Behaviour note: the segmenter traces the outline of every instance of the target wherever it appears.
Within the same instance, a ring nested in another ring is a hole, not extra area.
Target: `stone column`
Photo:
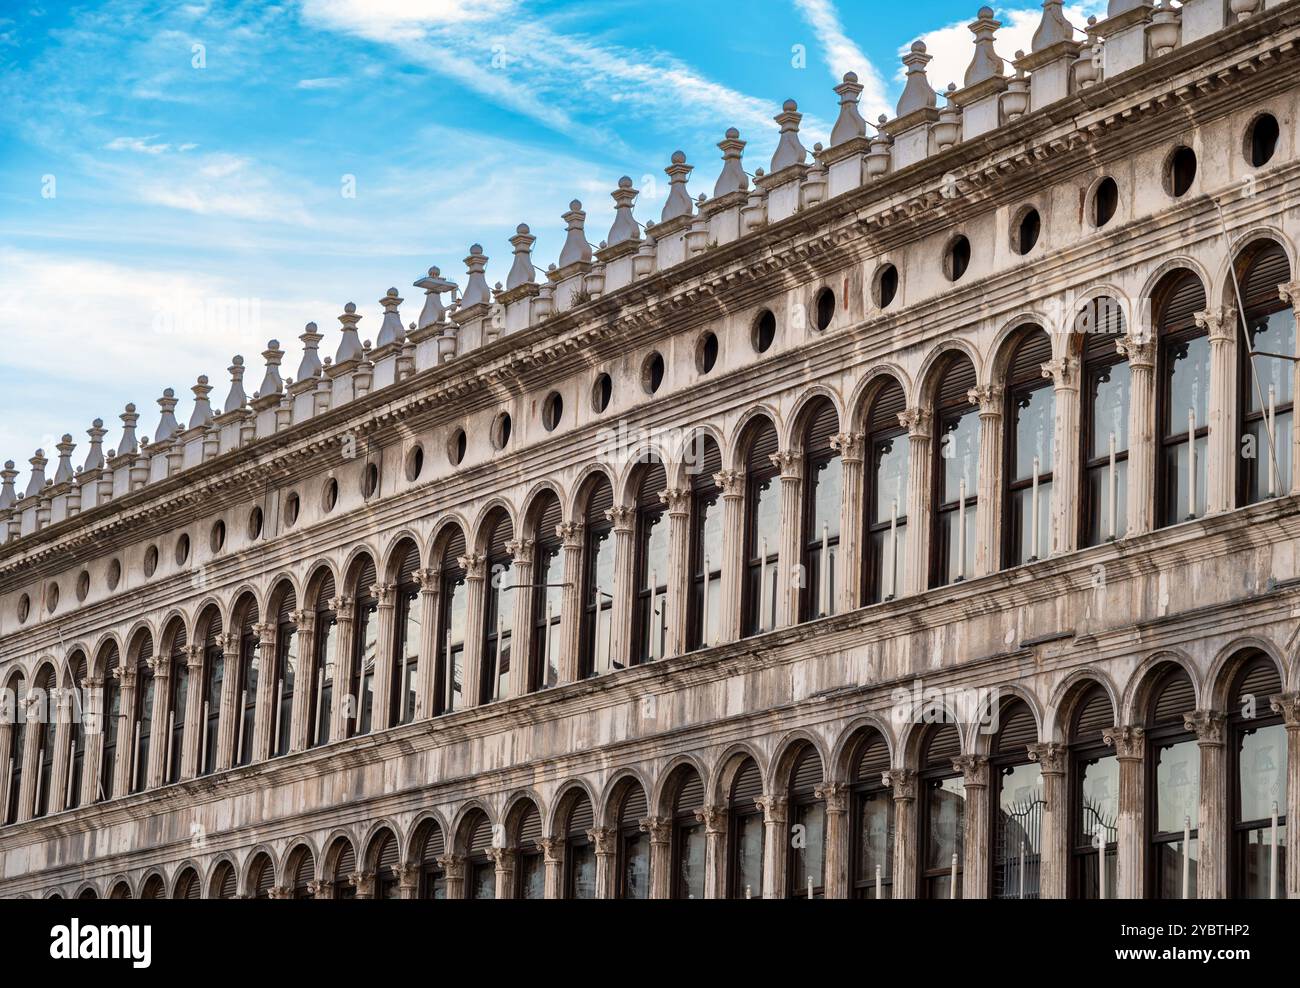
[[[816,788],[815,795],[824,801],[826,816],[824,871],[824,898],[844,899],[849,897],[849,847],[851,839],[848,822],[848,787],[842,783],[826,782]]]
[[[597,828],[587,832],[595,847],[596,863],[596,897],[604,899],[614,899],[616,891],[616,862],[617,832],[611,828]]]
[[[963,755],[952,760],[954,769],[962,773],[965,794],[963,858],[962,863],[962,899],[987,899],[989,892],[990,854],[990,840],[989,770],[987,757],[980,755]]]
[[[349,878],[356,890],[355,899],[375,899],[376,875],[372,872],[359,872],[350,873]]]
[[[289,751],[301,751],[309,747],[310,740],[309,723],[312,715],[313,695],[319,683],[315,660],[316,643],[315,612],[311,610],[297,610],[292,615],[295,626],[295,641],[298,658],[291,712],[291,726],[289,740]]]
[[[373,586],[371,590],[377,601],[376,657],[372,681],[372,710],[371,725],[372,731],[383,730],[395,722],[391,708],[396,657],[395,653],[396,639],[395,616],[396,587],[389,582]],[[364,668],[360,672],[364,678]],[[360,709],[360,696],[357,703]]]
[[[921,593],[929,587],[929,553],[931,518],[931,451],[933,419],[929,408],[915,407],[899,414],[899,423],[908,430],[909,454],[907,505],[907,522],[905,536],[904,593]]]
[[[198,774],[203,733],[205,729],[203,722],[203,699],[205,690],[204,675],[204,647],[201,643],[186,646],[188,678],[185,719],[182,740],[181,767],[180,776],[182,780],[195,778]]]
[[[979,406],[980,423],[977,490],[976,541],[973,575],[977,577],[998,571],[1001,566],[1001,539],[1003,466],[1002,462],[1003,440],[1004,389],[999,385],[983,385],[969,390],[968,395],[970,402]]]
[[[864,527],[864,435],[856,433],[841,433],[831,438],[831,446],[839,452],[842,472],[842,497],[837,571],[839,591],[836,606],[838,614],[858,608],[862,599],[862,582],[864,551],[863,541]]]
[[[149,764],[146,770],[146,787],[152,789],[162,785],[166,767],[166,758],[170,737],[168,726],[171,698],[171,681],[172,665],[169,656],[156,655],[148,661],[153,673],[154,685],[154,699],[150,729],[152,741],[149,754]]]
[[[580,523],[566,522],[556,526],[556,533],[562,539],[564,564],[564,587],[560,628],[561,653],[559,657],[559,685],[575,682],[581,678],[580,647],[582,609],[582,580],[584,528]]]
[[[541,842],[544,858],[544,899],[563,899],[563,866],[565,842],[562,838],[546,837]],[[597,887],[599,895],[600,881],[600,860],[597,856]]]
[[[1200,801],[1198,811],[1198,837],[1197,886],[1199,898],[1224,898],[1227,894],[1227,856],[1230,837],[1225,793],[1229,792],[1225,779],[1225,714],[1211,710],[1197,710],[1184,716],[1184,727],[1197,735],[1200,758]]]
[[[220,636],[224,657],[224,672],[222,686],[221,709],[218,732],[216,771],[228,769],[233,765],[237,741],[237,733],[240,720],[238,684],[240,676],[240,635],[233,631]]]
[[[687,489],[669,488],[660,493],[660,500],[666,505],[669,524],[669,571],[667,577],[666,624],[666,656],[682,655],[687,649],[687,624],[688,602],[691,589],[690,547],[689,530],[691,500],[691,491]]]
[[[72,690],[57,688],[50,691],[54,698],[50,705],[53,716],[49,740],[54,746],[54,757],[48,805],[50,815],[66,809],[66,802],[72,734],[74,729]],[[6,764],[0,759],[0,765]]]
[[[465,574],[466,597],[466,639],[464,651],[465,670],[464,699],[467,708],[480,705],[483,678],[482,671],[485,644],[484,623],[486,583],[486,559],[482,554],[472,553],[457,559],[458,564]]]
[[[419,661],[417,669],[416,704],[415,716],[417,720],[434,716],[438,709],[437,698],[439,686],[438,665],[438,638],[441,619],[441,571],[434,568],[421,568],[415,573],[420,589],[421,615]]]
[[[1040,765],[1045,806],[1041,823],[1042,829],[1040,840],[1040,898],[1062,899],[1068,896],[1069,840],[1069,795],[1066,773],[1067,748],[1053,741],[1028,744],[1029,758]]]
[[[421,868],[416,865],[409,865],[402,868],[399,873],[399,898],[406,900],[413,900],[418,898],[420,874]]]
[[[1077,548],[1079,527],[1077,515],[1081,450],[1079,439],[1080,396],[1078,375],[1079,363],[1075,357],[1068,356],[1042,364],[1042,376],[1052,379],[1054,388],[1053,481],[1049,547],[1052,556],[1073,551]]]
[[[714,480],[721,492],[723,503],[723,562],[721,578],[721,599],[718,629],[719,643],[738,640],[742,633],[742,610],[741,605],[743,593],[745,540],[744,523],[745,471],[724,470],[714,476]]]
[[[507,548],[512,557],[512,585],[513,617],[511,629],[510,664],[508,683],[509,697],[524,696],[529,690],[529,673],[531,658],[534,593],[532,589],[535,546],[535,540],[523,539],[510,542]]]
[[[258,678],[252,748],[249,759],[250,763],[269,758],[272,745],[272,734],[276,705],[275,701],[277,665],[278,661],[277,650],[278,626],[273,622],[263,622],[254,627],[258,640],[259,674]]]
[[[1198,326],[1208,331],[1210,350],[1210,366],[1209,425],[1206,506],[1209,514],[1234,508],[1237,471],[1236,401],[1238,370],[1236,358],[1237,319],[1232,309],[1198,312],[1195,317]],[[1268,449],[1256,450],[1264,464]]]
[[[102,677],[87,677],[80,682],[83,692],[83,713],[85,730],[83,763],[79,807],[89,806],[97,800],[100,774],[103,743],[106,730],[116,730],[116,724],[109,724],[104,704],[104,681]],[[0,767],[7,764],[6,752],[0,750]],[[0,804],[4,795],[0,792]]]
[[[724,806],[706,806],[694,812],[696,819],[705,825],[706,849],[704,899],[724,898],[726,856],[725,849],[727,812]]]
[[[1118,351],[1127,357],[1130,368],[1130,401],[1127,497],[1127,535],[1132,536],[1151,531],[1154,527],[1156,450],[1155,435],[1155,388],[1154,373],[1157,345],[1154,339],[1129,336],[1116,342]]]
[[[646,817],[639,822],[640,830],[650,835],[650,899],[666,899],[671,897],[671,821],[660,817]]]
[[[781,522],[776,609],[776,627],[783,627],[798,623],[801,589],[806,581],[802,558],[803,524],[802,496],[803,488],[804,456],[802,449],[772,454],[771,460],[780,470]]]
[[[466,861],[463,855],[451,853],[437,858],[437,863],[444,873],[446,886],[446,895],[448,900],[457,900],[466,898],[466,877],[465,873]]]
[[[1287,741],[1287,794],[1285,807],[1278,808],[1286,813],[1288,829],[1292,833],[1300,820],[1300,693],[1291,692],[1270,698],[1270,705],[1273,712],[1283,715]],[[1300,855],[1291,850],[1286,856],[1285,875],[1279,877],[1286,896],[1291,899],[1300,898]]]
[[[31,819],[35,805],[35,788],[39,773],[40,718],[46,715],[39,709],[38,697],[34,687],[27,691],[25,699],[26,708],[25,712],[26,724],[23,741],[24,751],[18,755],[24,768],[20,788],[17,821],[22,822]]]
[[[789,841],[788,828],[788,798],[782,795],[765,794],[754,801],[764,815],[764,856],[762,897],[766,899],[777,899],[785,897],[785,875],[786,853]]]
[[[339,595],[330,602],[336,616],[334,639],[332,708],[330,726],[330,742],[343,741],[347,737],[348,711],[355,711],[356,699],[350,696],[350,685],[354,641],[355,599],[345,595]]]
[[[515,885],[514,879],[517,860],[517,851],[512,848],[491,848],[490,853],[495,865],[495,899],[514,899]]]
[[[610,667],[629,666],[632,647],[632,627],[633,603],[637,590],[636,584],[634,539],[636,519],[636,508],[629,506],[615,506],[604,513],[613,525],[614,549],[614,584],[611,610],[612,630],[610,638]]]
[[[136,687],[138,678],[135,666],[119,663],[111,672],[120,682],[120,710],[116,727],[117,735],[116,761],[114,775],[112,797],[126,796],[130,790],[132,762],[134,751],[133,723]]]
[[[1120,725],[1102,732],[1105,743],[1114,747],[1119,765],[1119,813],[1117,843],[1117,898],[1141,898],[1144,890],[1145,830],[1144,794],[1145,786],[1145,732],[1143,727]]]
[[[916,898],[918,883],[918,838],[916,816],[917,777],[912,769],[894,769],[883,773],[882,778],[885,785],[891,789],[894,806],[895,833],[892,889],[891,894],[893,898],[907,899]]]

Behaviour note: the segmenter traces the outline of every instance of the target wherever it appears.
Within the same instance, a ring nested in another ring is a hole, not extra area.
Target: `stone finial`
[[[561,216],[567,227],[566,238],[559,256],[558,262],[560,269],[579,262],[589,262],[592,258],[592,251],[586,239],[584,226],[586,214],[582,208],[582,203],[575,199],[570,203],[569,210]]]
[[[510,238],[513,251],[513,261],[505,283],[505,289],[509,291],[526,284],[533,284],[536,280],[536,271],[531,259],[531,250],[537,238],[531,234],[527,224],[522,223],[517,226],[516,235]]]
[[[213,414],[208,395],[213,390],[206,375],[200,375],[192,389],[195,399],[195,406],[189,422],[189,428],[207,426],[213,418]]]
[[[342,337],[333,361],[336,366],[359,357],[361,353],[361,342],[358,334],[357,325],[362,317],[356,313],[355,303],[349,302],[345,304],[344,311],[338,318],[342,326]]]
[[[618,180],[618,187],[611,195],[615,203],[614,219],[607,238],[608,245],[612,246],[627,242],[634,242],[639,240],[641,236],[640,228],[633,215],[633,204],[640,191],[634,188],[631,177],[623,176]]]
[[[797,102],[789,98],[783,105],[782,112],[773,118],[780,128],[780,137],[770,165],[770,172],[775,173],[789,166],[804,163],[807,158],[807,152],[799,140],[799,125],[803,115],[797,111]]]
[[[241,355],[234,355],[228,370],[230,377],[230,389],[223,406],[223,412],[228,413],[242,408],[247,399],[243,386],[244,360]],[[160,435],[159,440],[163,439]]]
[[[964,78],[964,85],[968,87],[992,78],[1004,76],[1003,60],[994,51],[994,34],[1002,25],[996,20],[992,9],[987,6],[980,8],[976,20],[967,25],[974,36],[975,52]]]
[[[423,288],[426,293],[425,301],[418,323],[418,328],[422,329],[441,322],[447,311],[440,298],[441,294],[456,291],[456,284],[441,277],[440,269],[436,266],[428,268],[428,276],[414,283],[414,287]]]
[[[485,270],[488,258],[483,252],[481,245],[473,244],[470,248],[469,254],[464,260],[467,270],[467,281],[465,291],[460,302],[460,308],[465,309],[478,304],[486,304],[490,302],[490,290],[485,277]]]
[[[305,325],[304,332],[298,337],[303,345],[303,355],[295,375],[296,381],[301,381],[315,377],[321,367],[318,345],[324,336],[318,330],[317,323],[310,322]]]
[[[178,401],[172,388],[166,388],[157,402],[160,408],[160,418],[156,435],[156,442],[162,442],[168,439],[179,430],[179,425],[175,417],[174,411]]]
[[[738,191],[746,191],[749,186],[748,177],[744,171],[742,163],[742,156],[746,142],[740,139],[739,131],[733,127],[727,130],[724,139],[716,145],[723,153],[723,166],[714,188],[713,195],[715,199],[721,196]]]
[[[686,187],[688,178],[694,167],[686,163],[686,154],[679,150],[672,153],[670,165],[664,169],[670,180],[669,192],[661,216],[661,222],[666,222],[681,216],[689,216],[693,214],[693,204]]]
[[[902,117],[921,109],[937,107],[936,95],[926,75],[926,67],[933,57],[927,54],[925,43],[919,40],[912,44],[909,53],[903,56],[902,61],[906,68],[906,78],[905,85],[897,105],[897,116]]]
[[[56,446],[59,456],[58,462],[54,478],[54,483],[59,484],[69,482],[74,479],[74,471],[71,461],[71,455],[75,448],[75,444],[70,434],[65,434]]]
[[[829,144],[833,147],[859,137],[866,137],[866,123],[859,111],[859,101],[864,88],[855,73],[849,72],[843,76],[843,82],[833,90],[841,97],[839,115],[831,133]]]
[[[1063,0],[1044,0],[1042,17],[1031,42],[1031,52],[1038,52],[1061,42],[1073,40],[1074,28],[1066,18],[1063,11]]]
[[[388,289],[384,297],[380,299],[378,304],[383,308],[384,314],[376,341],[376,346],[383,347],[389,344],[401,342],[404,338],[405,333],[398,308],[405,299],[400,298],[397,288],[393,287]]]
[[[97,470],[104,466],[104,458],[102,448],[102,442],[107,432],[103,425],[103,419],[96,418],[87,432],[90,438],[90,444],[86,460],[83,465],[83,471]]]
[[[42,449],[37,449],[34,456],[29,461],[31,468],[31,477],[24,496],[29,497],[40,494],[45,485],[45,467],[48,461]]]
[[[123,423],[123,434],[117,451],[119,455],[137,452],[138,446],[136,436],[136,426],[139,416],[133,403],[128,403],[120,417]]]
[[[258,396],[263,397],[280,392],[283,388],[283,382],[281,378],[279,369],[284,354],[277,339],[268,340],[267,349],[262,352],[266,367],[266,373],[262,382],[257,391]]]
[[[15,480],[19,472],[15,467],[14,461],[9,460],[4,463],[4,469],[0,471],[0,511],[12,509],[16,501]]]

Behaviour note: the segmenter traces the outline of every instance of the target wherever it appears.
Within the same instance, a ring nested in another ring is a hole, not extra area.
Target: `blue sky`
[[[380,321],[378,300],[391,285],[404,295],[403,322],[415,320],[423,294],[410,284],[434,263],[461,284],[469,244],[485,246],[490,284],[506,278],[513,227],[527,221],[539,239],[533,256],[542,268],[555,259],[564,236],[560,215],[575,196],[588,207],[588,239],[603,240],[612,216],[610,192],[625,173],[642,189],[637,219],[658,218],[667,186],[662,170],[678,147],[696,167],[691,193],[710,192],[720,164],[716,143],[732,125],[747,139],[746,170],[767,166],[778,132],[771,120],[787,97],[800,102],[805,145],[826,140],[837,109],[832,87],[849,68],[862,77],[867,118],[891,111],[900,90],[899,51],[923,36],[935,57],[929,79],[938,90],[960,77],[970,57],[976,3],[933,0],[917,5],[826,0],[531,2],[519,0],[306,0],[279,4],[111,2],[71,6],[2,0],[0,24],[0,314],[7,338],[0,361],[0,459],[25,460],[69,431],[79,444],[73,463],[82,463],[89,422],[103,416],[114,445],[126,401],[141,409],[140,433],[153,435],[162,388],[176,388],[185,422],[196,376],[209,374],[219,408],[232,353],[246,357],[250,394],[260,381],[265,340],[279,338],[292,376],[304,322],[318,321],[332,354],[344,302],[358,303],[363,338],[374,338]],[[1006,58],[1029,45],[1040,4],[1031,1],[994,7],[1005,25],[996,46]],[[1077,27],[1105,4],[1088,0],[1065,10]]]

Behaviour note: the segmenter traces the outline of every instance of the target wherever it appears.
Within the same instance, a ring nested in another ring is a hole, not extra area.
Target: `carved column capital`
[[[626,505],[616,505],[605,511],[605,516],[612,524],[615,532],[631,532],[635,526],[636,512],[635,507]]]
[[[616,850],[616,831],[611,828],[599,827],[588,831],[587,836],[592,842],[598,855],[613,855]]]
[[[1067,747],[1055,742],[1040,742],[1027,745],[1030,760],[1036,762],[1040,765],[1040,771],[1044,776],[1065,774],[1066,766]]]
[[[565,548],[577,548],[581,546],[582,540],[582,526],[575,522],[562,522],[555,527],[556,534],[562,541]]]
[[[427,567],[416,570],[415,577],[422,593],[431,594],[436,594],[440,591],[441,577],[441,570],[431,567]]]
[[[707,833],[714,834],[725,832],[726,822],[726,808],[722,806],[705,806],[694,811],[695,819],[704,824]]]
[[[1207,310],[1193,314],[1196,324],[1199,328],[1207,330],[1209,338],[1212,343],[1226,343],[1232,341],[1235,328],[1235,316],[1234,311],[1230,306],[1219,309]]]
[[[466,573],[466,579],[481,581],[485,578],[486,559],[482,554],[473,553],[457,557],[457,564]]]
[[[489,854],[498,870],[502,870],[511,871],[515,866],[518,851],[512,848],[500,848],[494,847],[489,849]]]
[[[1121,760],[1139,760],[1144,756],[1145,732],[1144,728],[1137,726],[1117,725],[1103,730],[1103,742],[1115,748],[1117,758]]]
[[[1157,343],[1153,338],[1126,336],[1116,340],[1117,352],[1126,357],[1131,367],[1152,370],[1155,366]]]
[[[910,769],[896,769],[882,772],[882,783],[892,790],[894,801],[910,801],[916,798],[916,772]]]
[[[390,583],[378,583],[369,588],[371,594],[377,601],[379,607],[384,608],[389,608],[394,606],[395,598],[395,586]]]
[[[1224,729],[1226,721],[1226,714],[1211,710],[1197,710],[1184,715],[1184,727],[1197,735],[1198,742],[1203,746],[1222,746],[1224,742]]]
[[[988,786],[988,757],[981,755],[962,755],[952,759],[953,768],[962,774],[965,788],[982,788]]]
[[[830,446],[839,453],[842,460],[847,463],[858,463],[863,461],[865,436],[860,433],[839,433],[830,437]]]
[[[253,630],[260,643],[264,645],[274,645],[277,631],[276,624],[269,622],[265,622],[254,625]]]
[[[794,450],[787,450],[770,454],[770,462],[780,470],[780,476],[783,481],[792,480],[802,480],[804,457],[802,451]]]
[[[1281,300],[1293,306],[1300,304],[1300,280],[1287,283],[1283,283],[1278,286],[1279,296]]]
[[[788,809],[788,798],[783,795],[763,794],[755,799],[755,803],[764,814],[765,821],[784,825],[787,819]]]
[[[1052,380],[1055,391],[1077,390],[1078,385],[1078,378],[1077,374],[1078,364],[1077,358],[1067,356],[1040,364],[1041,376]]]
[[[358,898],[373,898],[375,887],[375,874],[367,872],[354,872],[348,876],[356,890]]]
[[[239,635],[234,632],[227,632],[218,636],[218,641],[223,651],[226,655],[237,655],[239,646]]]
[[[185,647],[186,663],[188,668],[191,673],[197,673],[202,669],[204,658],[204,647],[200,644],[193,644]]]
[[[540,845],[542,849],[545,863],[550,864],[559,864],[562,860],[565,842],[562,838],[552,837],[546,837],[541,840]],[[596,852],[599,853],[599,845]]]
[[[436,859],[437,864],[441,868],[448,879],[464,879],[465,865],[465,856],[457,854],[444,854]]]
[[[639,820],[639,829],[649,835],[652,844],[667,845],[671,842],[671,821],[662,817],[649,817]]]
[[[927,441],[931,438],[933,418],[930,408],[917,406],[898,413],[898,420],[901,426],[907,430],[910,439]]]
[[[742,498],[744,494],[745,474],[744,470],[723,470],[713,476],[714,482],[720,489],[724,498]]]
[[[827,814],[846,813],[848,808],[848,785],[836,782],[824,782],[814,788],[814,795],[824,801]]]
[[[669,516],[686,516],[689,512],[691,493],[689,489],[675,488],[669,488],[659,492],[659,499],[667,508]]]
[[[1270,709],[1283,717],[1285,726],[1289,730],[1300,730],[1300,694],[1295,692],[1277,695],[1270,698]]]
[[[517,539],[507,543],[506,550],[516,563],[523,565],[532,565],[535,547],[535,539]]]
[[[1004,399],[1004,388],[1000,385],[979,385],[968,390],[967,397],[970,404],[979,406],[980,418],[999,418],[1003,415]]]
[[[330,600],[330,608],[335,612],[339,619],[345,620],[350,618],[353,605],[354,599],[348,595],[340,594]]]

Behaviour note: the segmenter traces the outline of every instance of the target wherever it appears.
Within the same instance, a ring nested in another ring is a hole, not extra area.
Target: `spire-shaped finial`
[[[510,238],[513,251],[513,261],[505,283],[506,290],[509,291],[526,284],[535,283],[536,273],[531,258],[532,247],[536,240],[527,224],[522,223],[517,226],[516,235]]]
[[[623,176],[618,180],[618,188],[611,194],[615,204],[615,216],[607,240],[609,246],[640,240],[640,229],[633,215],[633,204],[640,191],[634,188],[631,177]]]
[[[925,42],[918,40],[913,43],[908,54],[903,56],[902,61],[906,68],[906,82],[897,107],[897,117],[903,117],[920,109],[937,107],[936,95],[926,76],[926,66],[933,58],[927,54]]]
[[[379,333],[376,340],[376,346],[382,347],[394,342],[398,342],[405,336],[398,308],[404,300],[400,297],[397,289],[392,286],[379,301],[384,313]]]
[[[344,307],[344,313],[337,317],[342,325],[342,337],[334,358],[334,364],[338,366],[349,360],[357,359],[361,354],[361,346],[356,324],[363,318],[356,314],[356,305],[352,302],[347,302]]]
[[[192,429],[199,426],[206,426],[212,421],[213,414],[208,395],[212,390],[207,375],[200,375],[196,383],[191,389],[195,397],[195,405],[188,426]]]
[[[135,429],[139,416],[133,403],[128,403],[120,417],[123,423],[123,434],[117,450],[118,455],[137,452],[138,448]]]
[[[174,411],[178,401],[172,388],[166,388],[157,402],[160,408],[160,418],[156,434],[156,442],[163,442],[171,438],[179,429],[179,425],[175,417]]]
[[[16,501],[16,494],[14,482],[19,472],[15,467],[14,461],[9,460],[4,463],[4,469],[0,471],[0,510],[7,510],[12,508]]]
[[[45,485],[44,468],[48,462],[42,449],[37,449],[33,457],[28,461],[31,465],[31,477],[24,496],[29,497],[39,494]]]
[[[108,431],[104,428],[103,419],[97,418],[93,420],[92,426],[87,432],[90,438],[90,444],[87,457],[82,469],[86,471],[96,470],[104,467],[104,459],[102,449],[102,441]]]
[[[241,355],[234,355],[229,370],[231,385],[223,407],[223,412],[227,413],[235,411],[243,407],[247,397],[243,388],[244,360]]]
[[[74,478],[74,471],[71,461],[71,454],[75,449],[75,445],[70,434],[64,434],[61,440],[56,446],[59,456],[58,462],[54,478],[54,483],[59,484],[69,482]]]
[[[585,220],[586,214],[583,210],[581,201],[575,199],[570,203],[569,210],[562,215],[567,227],[566,237],[558,259],[560,269],[579,262],[590,262],[592,258],[591,248],[585,236]]]
[[[1066,18],[1063,11],[1063,0],[1043,0],[1043,13],[1039,25],[1032,39],[1031,52],[1038,52],[1061,42],[1073,40],[1074,27]]]
[[[464,260],[467,271],[467,281],[460,307],[464,309],[475,305],[490,303],[490,290],[484,274],[488,258],[483,252],[482,245],[474,244],[470,246],[469,254]]]
[[[799,125],[803,115],[797,111],[797,102],[789,98],[783,105],[782,112],[774,118],[781,130],[779,141],[770,166],[770,172],[775,173],[792,165],[805,163],[808,153],[801,143],[799,137]]]
[[[262,354],[266,367],[266,372],[257,394],[262,398],[280,392],[284,386],[280,374],[280,365],[284,355],[277,340],[273,339],[268,342],[267,348]]]
[[[833,147],[858,137],[864,137],[866,133],[866,124],[859,111],[859,100],[864,88],[855,73],[849,72],[843,76],[843,82],[833,90],[840,96],[840,106],[839,115],[831,133],[830,143]]]
[[[744,171],[742,163],[742,156],[746,142],[740,139],[739,131],[733,127],[727,130],[724,139],[716,145],[723,153],[723,166],[714,188],[713,195],[714,199],[733,192],[747,190],[749,186],[748,177]]]
[[[975,52],[964,78],[964,85],[968,87],[992,78],[1004,76],[1004,68],[1002,60],[994,51],[994,36],[1001,23],[995,19],[993,10],[986,6],[979,9],[977,19],[967,26],[974,35]]]
[[[418,323],[419,330],[443,321],[446,310],[440,299],[440,294],[454,291],[456,287],[455,283],[442,278],[438,266],[428,268],[428,277],[420,279],[413,286],[425,289],[426,295],[425,302]]]
[[[300,382],[309,378],[315,377],[321,366],[318,348],[323,336],[318,330],[317,324],[313,322],[308,322],[299,338],[303,345],[303,355],[296,373],[295,379]]]
[[[689,216],[693,214],[693,204],[686,187],[687,180],[694,167],[687,163],[685,153],[679,149],[672,154],[670,165],[664,169],[670,180],[669,192],[661,216],[661,222],[666,222],[681,216]]]

